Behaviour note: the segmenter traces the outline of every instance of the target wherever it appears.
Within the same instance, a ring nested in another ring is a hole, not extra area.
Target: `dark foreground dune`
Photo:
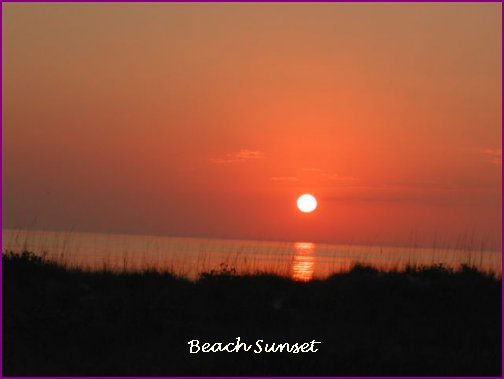
[[[501,376],[501,281],[467,268],[457,274],[438,267],[384,274],[360,266],[347,274],[336,275],[326,280],[300,283],[268,275],[237,277],[229,271],[204,275],[196,284],[170,275],[151,272],[134,274],[92,273],[68,270],[26,254],[25,256],[3,255],[3,374],[8,376],[75,375],[85,376],[268,375],[310,375],[315,376],[374,375]],[[260,339],[266,343],[322,341],[316,353],[207,353],[189,354],[188,341],[195,339],[205,342],[235,342],[237,337],[251,345]]]

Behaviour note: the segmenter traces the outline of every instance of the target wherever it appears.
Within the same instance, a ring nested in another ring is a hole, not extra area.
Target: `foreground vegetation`
[[[239,276],[227,268],[202,274],[197,282],[192,282],[167,273],[149,271],[138,273],[89,272],[66,268],[29,253],[3,255],[3,374],[9,376],[39,376],[78,375],[82,376],[267,375],[374,375],[501,376],[501,280],[466,267],[456,273],[442,267],[410,269],[405,272],[380,273],[368,267],[358,266],[348,273],[335,275],[325,280],[304,283],[269,275]],[[317,353],[295,354],[210,353],[189,355],[189,341],[195,339],[205,342],[232,342],[238,337],[252,344],[259,339],[272,342],[290,342],[321,341]]]

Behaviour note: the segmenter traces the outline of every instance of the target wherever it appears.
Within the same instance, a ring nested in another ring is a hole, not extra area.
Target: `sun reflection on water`
[[[307,242],[298,242],[294,244],[294,254],[292,262],[292,269],[291,276],[293,280],[300,281],[309,281],[313,279],[313,277],[315,266],[315,258],[314,254],[315,250],[315,244]]]

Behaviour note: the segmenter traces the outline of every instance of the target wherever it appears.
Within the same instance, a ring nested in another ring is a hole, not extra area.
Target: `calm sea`
[[[280,242],[218,239],[182,238],[151,236],[101,234],[66,232],[14,230],[2,230],[2,251],[18,251],[26,250],[47,256],[69,266],[90,269],[107,269],[131,271],[154,268],[160,270],[169,270],[192,279],[196,278],[199,273],[213,270],[243,273],[267,272],[291,277],[296,280],[307,281],[316,278],[323,278],[333,273],[347,271],[356,263],[360,263],[373,266],[382,270],[402,270],[408,265],[415,266],[441,264],[456,269],[462,264],[468,264],[476,267],[485,272],[501,277],[501,252],[470,249],[459,250],[447,248],[422,248],[324,244],[306,242]]]

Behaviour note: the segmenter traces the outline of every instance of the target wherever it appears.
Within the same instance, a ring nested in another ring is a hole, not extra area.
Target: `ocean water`
[[[191,279],[197,278],[200,273],[212,271],[220,272],[247,273],[267,272],[287,276],[300,281],[307,281],[317,278],[324,278],[334,273],[347,271],[357,263],[370,265],[381,270],[403,270],[407,265],[419,266],[442,264],[457,270],[463,264],[469,264],[485,272],[501,277],[501,251],[484,251],[476,249],[423,248],[326,244],[307,242],[286,242],[168,237],[45,231],[36,231],[3,229],[2,234],[2,251],[21,251],[26,250],[46,256],[71,267],[78,267],[94,270],[108,269],[120,271],[131,271],[147,269],[168,270]]]

